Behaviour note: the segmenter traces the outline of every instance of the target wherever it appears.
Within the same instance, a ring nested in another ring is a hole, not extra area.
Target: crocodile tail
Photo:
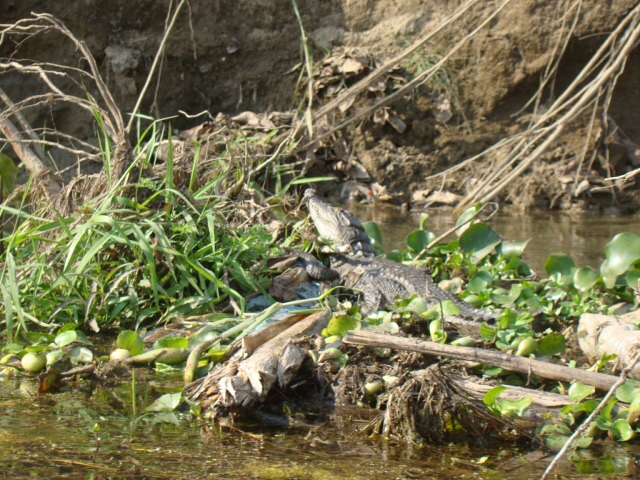
[[[437,286],[431,277],[427,274],[427,289],[429,295],[441,301],[448,300],[450,301],[458,307],[462,316],[473,319],[487,321],[494,320],[499,314],[499,312],[478,309],[469,304],[452,293]]]

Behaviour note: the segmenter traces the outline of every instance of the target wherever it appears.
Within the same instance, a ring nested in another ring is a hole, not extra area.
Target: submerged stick
[[[623,384],[626,380],[628,375],[636,365],[640,359],[640,351],[638,351],[630,363],[621,373],[617,380],[610,388],[606,395],[602,399],[598,405],[567,440],[561,449],[556,455],[539,480],[545,480],[560,460],[574,443],[574,441],[584,433],[594,421],[596,417],[613,396],[617,388]]]
[[[441,356],[490,365],[521,373],[532,374],[548,379],[568,382],[577,381],[593,386],[597,389],[607,391],[618,381],[618,377],[549,363],[500,352],[496,352],[470,347],[463,347],[443,344],[412,338],[406,338],[389,335],[363,331],[350,331],[343,339],[344,343],[388,348],[411,351],[433,355]]]

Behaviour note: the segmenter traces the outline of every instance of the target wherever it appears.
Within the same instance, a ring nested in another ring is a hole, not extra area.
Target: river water
[[[640,235],[640,215],[627,216],[580,213],[574,214],[555,212],[534,212],[526,214],[514,213],[500,213],[487,221],[506,241],[529,241],[524,254],[524,260],[539,273],[544,274],[544,263],[551,253],[565,253],[571,255],[577,266],[585,266],[598,267],[604,258],[604,246],[617,233],[630,232]],[[383,229],[384,249],[403,248],[406,235],[419,227],[420,212],[402,213],[394,209],[373,209],[362,206],[353,206],[352,211],[363,221],[376,221]],[[449,210],[429,210],[427,229],[439,235],[455,225],[457,216]]]
[[[453,445],[418,447],[387,439],[366,438],[360,432],[372,414],[366,411],[338,411],[330,413],[328,421],[316,423],[301,419],[293,427],[269,430],[214,429],[186,414],[154,414],[143,410],[160,394],[179,384],[179,379],[144,376],[141,371],[137,380],[116,387],[98,388],[83,380],[68,382],[59,393],[38,395],[35,380],[7,377],[0,372],[0,478],[14,479],[25,478],[169,478],[351,479],[496,478],[538,479],[552,458],[549,452],[527,445],[477,446]],[[569,252],[578,265],[598,266],[603,256],[603,246],[614,234],[624,231],[640,233],[640,217],[626,217],[586,215],[575,216],[545,213],[528,215],[499,215],[489,222],[507,240],[530,240],[526,256],[531,266],[541,271],[546,257],[553,252]],[[640,447],[632,442],[591,449],[562,461],[557,472],[565,478],[632,478],[640,461]],[[416,228],[419,216],[386,211],[361,209],[356,213],[362,220],[376,220],[383,226],[387,248],[398,247],[407,233]],[[445,211],[430,216],[430,228],[439,234],[453,224],[456,218]]]

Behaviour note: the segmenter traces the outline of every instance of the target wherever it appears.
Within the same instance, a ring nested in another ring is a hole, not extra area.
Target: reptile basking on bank
[[[330,260],[330,268],[325,267],[317,261],[308,262],[306,269],[309,275],[316,280],[330,280],[338,278],[340,284],[361,292],[361,311],[363,315],[382,309],[399,298],[406,298],[416,295],[424,299],[430,308],[445,300],[453,302],[460,309],[460,316],[477,320],[487,320],[494,319],[498,312],[483,311],[475,308],[449,292],[438,287],[426,271],[414,268],[376,255],[360,221],[346,210],[329,204],[318,196],[315,190],[310,188],[304,192],[303,201],[320,236],[330,243],[332,251],[328,253]]]

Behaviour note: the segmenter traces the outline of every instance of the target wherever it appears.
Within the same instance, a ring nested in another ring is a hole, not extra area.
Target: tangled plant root
[[[470,438],[489,439],[492,435],[508,433],[514,426],[507,418],[493,416],[483,404],[449,380],[449,375],[446,369],[436,364],[424,369],[413,372],[407,381],[391,390],[387,395],[385,413],[377,422],[376,429],[385,436],[399,438],[415,443],[439,443],[456,440],[466,440]]]

